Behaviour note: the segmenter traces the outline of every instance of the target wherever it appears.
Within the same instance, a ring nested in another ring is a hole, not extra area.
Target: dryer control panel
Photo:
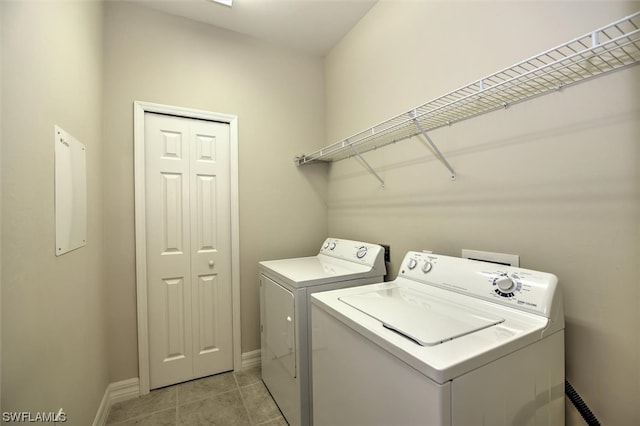
[[[422,252],[408,252],[402,262],[398,276],[410,280],[502,304],[549,317],[554,299],[559,291],[557,287],[557,277],[553,274],[515,267],[500,265],[479,261]]]
[[[373,267],[380,267],[384,268],[384,248],[379,245],[370,243],[334,238],[327,238],[323,243],[318,254],[346,260]]]

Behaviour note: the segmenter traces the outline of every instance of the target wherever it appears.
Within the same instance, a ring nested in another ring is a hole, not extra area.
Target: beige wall
[[[104,308],[102,174],[102,4],[94,2],[38,3],[34,2],[3,2],[2,25],[2,245],[2,407],[3,411],[57,412],[61,407],[67,415],[69,425],[91,425],[108,382],[106,347],[106,317]],[[54,185],[54,124],[59,125],[83,143],[87,150],[88,214],[87,246],[59,257],[55,255]]]
[[[2,364],[1,360],[2,348],[2,341],[1,337],[2,327],[2,296],[1,298],[2,290],[2,244],[0,240],[0,411],[2,411],[2,391],[1,393],[2,385]],[[3,3],[0,3],[0,128],[2,129],[2,74],[2,53],[3,49],[2,44],[2,37],[4,24],[3,21],[4,8]],[[3,140],[2,131],[0,130],[0,183],[1,182],[2,173],[2,152]],[[0,237],[2,234],[2,185],[0,184]]]
[[[259,349],[257,271],[258,260],[313,254],[326,235],[391,243],[393,275],[405,251],[422,248],[456,256],[462,247],[521,254],[522,266],[556,272],[564,289],[567,324],[567,376],[604,424],[630,425],[639,419],[640,343],[639,243],[640,69],[626,70],[499,112],[435,131],[432,136],[459,172],[455,183],[422,143],[414,139],[367,155],[386,180],[385,190],[354,159],[333,164],[327,179],[325,166],[294,167],[291,156],[313,150],[640,8],[639,3],[598,2],[383,2],[377,5],[325,60],[305,56],[243,36],[121,2],[108,3],[104,6],[93,2],[27,3],[2,2],[2,158],[2,271],[2,410],[66,410],[72,424],[90,424],[107,383],[137,376],[133,194],[133,100],[140,100],[239,115],[242,352]],[[56,259],[54,254],[53,177],[53,127],[56,123],[87,145],[89,204],[88,246]]]
[[[314,254],[326,235],[326,169],[322,167],[299,169],[293,164],[293,157],[322,145],[324,139],[323,118],[323,66],[321,58],[302,55],[230,32],[125,3],[106,3],[105,60],[105,215],[109,329],[109,369],[111,382],[138,376],[135,285],[134,226],[133,102],[137,100],[238,115],[239,119],[240,260],[242,353],[249,352],[260,348],[257,262],[261,260]]]
[[[566,321],[566,375],[603,424],[632,425],[640,421],[640,332],[640,292],[638,284],[640,251],[640,68],[631,68],[511,108],[432,132],[431,136],[459,173],[456,181],[450,181],[448,172],[416,138],[365,155],[385,180],[385,188],[354,159],[334,163],[329,173],[328,234],[391,244],[393,275],[406,251],[426,249],[457,256],[465,248],[520,254],[522,266],[558,274],[564,294]],[[640,9],[640,3],[598,2],[419,2],[381,1],[326,58],[326,143],[331,143],[533,55]],[[569,424],[581,424],[574,412],[568,410]]]

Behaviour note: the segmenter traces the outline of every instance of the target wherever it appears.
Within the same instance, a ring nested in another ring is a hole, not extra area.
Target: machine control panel
[[[368,249],[367,247],[363,245],[358,248],[356,252],[356,257],[359,259],[361,259],[365,257],[367,253]]]
[[[415,258],[410,258],[407,263],[407,266],[409,270],[413,270],[417,265],[418,262],[417,261]]]
[[[410,271],[414,269],[418,266],[419,262],[419,259],[414,257],[409,257],[407,261],[406,262],[406,266]],[[423,261],[425,262],[421,262],[421,266],[420,270],[425,274],[429,273],[434,265],[428,260]]]
[[[384,248],[380,245],[343,239],[329,238],[325,240],[320,249],[319,254],[350,261],[365,265],[374,266],[381,262],[384,266]]]
[[[501,273],[493,279],[494,292],[498,295],[502,297],[515,297],[516,292],[522,291],[522,284],[519,279],[519,277],[515,273],[510,276],[506,273]]]
[[[333,251],[336,249],[337,245],[337,241],[332,241],[328,239],[325,242],[323,245],[322,249],[327,250]]]
[[[425,284],[432,285],[460,293],[540,314],[549,315],[554,294],[557,288],[557,277],[552,274],[515,267],[500,265],[474,260],[428,253],[416,252],[408,252],[402,263],[398,276]]]

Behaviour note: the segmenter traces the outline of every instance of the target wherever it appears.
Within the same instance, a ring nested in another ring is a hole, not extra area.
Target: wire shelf
[[[293,160],[298,165],[321,161],[337,161],[416,136],[432,130],[534,98],[640,62],[640,11],[563,44],[432,100],[413,109],[310,154],[297,157]]]

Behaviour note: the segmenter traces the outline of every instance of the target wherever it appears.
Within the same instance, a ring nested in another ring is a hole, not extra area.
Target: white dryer
[[[398,277],[393,281],[312,295],[313,426],[402,425],[457,426],[480,425],[518,425],[555,426],[564,424],[564,320],[561,295],[553,274],[465,259],[409,251],[402,262]]]
[[[386,271],[383,248],[379,245],[341,239],[329,238],[322,245],[317,256],[259,262],[259,271],[261,315],[261,347],[262,379],[290,426],[309,425],[311,421],[310,338],[310,295],[316,292],[356,286],[383,281]]]

